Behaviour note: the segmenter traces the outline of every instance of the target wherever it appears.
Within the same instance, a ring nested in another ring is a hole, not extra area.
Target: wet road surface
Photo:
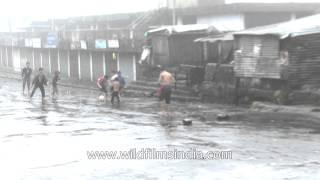
[[[314,126],[296,127],[295,123],[309,118],[313,121],[318,121],[318,117],[313,117],[294,115],[290,116],[286,115],[250,113],[240,114],[231,121],[219,121],[210,118],[194,120],[192,126],[183,126],[181,121],[188,114],[196,113],[203,114],[207,112],[216,113],[223,111],[241,113],[244,109],[218,105],[202,105],[194,103],[184,104],[175,102],[165,111],[155,99],[139,98],[124,98],[120,107],[116,107],[97,101],[97,92],[82,90],[61,88],[61,94],[59,100],[53,101],[48,97],[45,102],[41,102],[39,92],[36,93],[35,98],[31,100],[21,94],[20,82],[0,79],[0,161],[1,168],[0,179],[166,179],[289,179],[320,179],[320,138],[319,131]],[[88,158],[87,151],[129,150],[133,148],[155,148],[159,150],[175,149],[188,151],[192,148],[203,151],[232,151],[232,160],[105,160],[92,160]],[[297,119],[287,127],[286,123],[275,123],[279,121],[291,121],[291,117]]]

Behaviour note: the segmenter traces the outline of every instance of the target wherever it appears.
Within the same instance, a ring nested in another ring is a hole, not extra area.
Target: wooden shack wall
[[[164,65],[169,64],[169,48],[168,37],[166,36],[161,36],[157,35],[159,36],[153,36],[152,39],[152,46],[153,50],[152,55],[152,64],[157,65]]]
[[[290,45],[288,50],[289,54],[289,58],[288,79],[289,83],[292,88],[299,88],[303,86],[303,85],[320,86],[320,33],[318,34],[314,34],[301,36],[290,39]]]
[[[280,79],[281,75],[280,54],[279,56],[280,48],[280,41],[277,37],[269,35],[260,36],[246,35],[241,36],[236,36],[237,51],[235,51],[235,66],[234,68],[236,77],[266,78],[275,79]]]
[[[169,54],[170,58],[169,65],[178,65],[182,64],[195,65],[201,65],[202,59],[202,52],[201,45],[197,43],[194,43],[194,40],[203,36],[205,35],[203,34],[182,34],[180,35],[173,35],[169,37]]]

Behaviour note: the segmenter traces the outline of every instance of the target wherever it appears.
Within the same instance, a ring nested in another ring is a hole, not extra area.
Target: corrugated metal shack
[[[223,103],[233,103],[234,99],[234,94],[235,90],[234,85],[234,77],[233,66],[231,63],[233,60],[233,48],[234,40],[232,32],[228,32],[216,35],[212,35],[195,40],[196,43],[201,43],[202,47],[202,53],[203,61],[205,64],[205,75],[204,80],[200,88],[201,96],[204,101],[209,101]]]
[[[234,34],[236,44],[235,59],[235,67],[234,65],[235,76],[241,78],[257,78],[263,81],[264,80],[280,85],[287,84],[289,88],[296,89],[300,88],[305,85],[316,86],[320,86],[320,14],[311,16],[292,21],[250,29],[235,33]]]
[[[226,33],[223,33],[214,35],[210,35],[210,36],[197,39],[193,42],[200,43],[201,43],[202,51],[202,56],[203,60],[202,60],[205,64],[208,63],[229,64],[233,59],[233,47],[234,41],[233,34],[230,32]]]
[[[201,48],[199,44],[195,44],[194,41],[196,39],[207,35],[214,32],[219,33],[215,29],[206,25],[179,25],[175,26],[167,26],[151,30],[146,33],[151,42],[152,50],[152,56],[151,61],[153,65],[174,66],[182,64],[194,65],[198,65],[202,64],[201,59]]]

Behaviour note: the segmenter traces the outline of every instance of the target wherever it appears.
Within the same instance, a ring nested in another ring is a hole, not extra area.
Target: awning
[[[234,40],[233,33],[225,33],[223,34],[213,35],[206,37],[200,38],[193,41],[195,42],[203,42],[214,43],[218,41],[230,41]]]
[[[147,34],[152,34],[156,33],[163,34],[171,35],[174,34],[191,33],[211,32],[218,32],[218,31],[215,27],[205,24],[196,24],[194,25],[181,25],[169,26],[165,26],[147,31]]]

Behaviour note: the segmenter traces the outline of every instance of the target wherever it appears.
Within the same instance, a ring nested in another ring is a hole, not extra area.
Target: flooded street
[[[58,100],[52,101],[49,97],[42,103],[38,90],[33,100],[22,95],[20,82],[10,80],[0,79],[0,148],[1,170],[0,179],[166,179],[320,179],[320,134],[315,124],[298,128],[295,123],[309,117],[312,122],[320,121],[317,117],[295,115],[290,117],[284,115],[275,117],[269,114],[268,118],[262,114],[254,113],[246,115],[240,114],[246,109],[215,105],[204,105],[193,103],[186,104],[174,102],[168,110],[164,111],[156,100],[151,98],[123,98],[121,106],[116,107],[97,101],[97,92],[75,89],[61,88],[61,94]],[[138,149],[153,148],[160,150],[168,150],[177,149],[183,151],[187,151],[193,148],[203,152],[212,151],[232,151],[232,159],[214,160],[126,160],[88,159],[88,151],[128,151],[134,148]],[[227,121],[218,121],[212,118],[194,120],[192,126],[183,126],[182,121],[186,114],[212,112],[217,111],[236,112],[240,113],[235,120]],[[291,118],[298,118],[289,127],[283,123],[274,123],[274,121],[291,121]],[[265,123],[270,117],[270,123]]]

